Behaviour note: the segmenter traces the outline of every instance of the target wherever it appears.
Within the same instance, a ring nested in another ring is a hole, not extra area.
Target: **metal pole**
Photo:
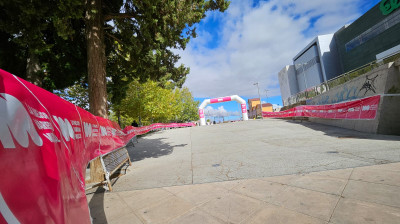
[[[265,89],[266,97],[266,101],[268,104],[268,91],[270,90]]]
[[[270,90],[265,89],[266,99],[266,103],[268,103],[268,91]],[[272,108],[272,113],[273,111],[273,106]],[[271,105],[272,105],[272,104],[271,103]]]
[[[261,118],[263,119],[262,112],[263,112],[262,108],[263,110],[262,102],[259,89],[259,83],[257,82],[252,85],[257,85],[258,92],[260,103],[261,114]]]

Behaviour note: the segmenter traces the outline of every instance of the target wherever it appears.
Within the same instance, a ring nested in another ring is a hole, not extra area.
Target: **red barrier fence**
[[[135,128],[130,126],[121,131],[118,124],[109,120],[95,116],[47,91],[4,71],[0,70],[0,195],[0,223],[90,223],[90,217],[85,192],[85,172],[88,162],[98,156],[123,146],[134,136],[143,134],[157,129],[195,126],[191,123],[181,124],[153,124],[149,126]]]
[[[272,118],[304,117],[326,118],[329,119],[346,119],[367,120],[371,120],[375,119],[377,112],[380,100],[380,95],[370,97],[341,103],[326,105],[310,105],[298,106],[294,108],[287,110],[279,112],[263,112],[263,117]]]

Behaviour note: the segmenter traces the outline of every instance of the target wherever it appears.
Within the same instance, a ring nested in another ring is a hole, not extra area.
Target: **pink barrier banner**
[[[247,108],[246,104],[241,104],[241,107],[242,113],[247,113]]]
[[[130,126],[122,130],[117,123],[95,116],[47,91],[4,71],[0,70],[0,195],[0,223],[91,223],[85,192],[85,172],[88,162],[98,156],[124,146],[132,137],[162,128],[175,128],[196,126],[192,123],[154,124],[148,126],[135,128]]]
[[[331,119],[354,119],[371,120],[375,119],[380,101],[380,95],[369,97],[367,98],[359,99],[347,102],[328,105],[310,105],[298,106],[285,111],[277,112],[263,112],[263,117],[272,118],[300,117],[311,117]]]
[[[199,116],[200,118],[204,118],[205,117],[204,112],[204,110],[203,109],[199,109]]]
[[[231,101],[231,97],[222,97],[218,98],[210,99],[210,102],[211,104],[216,103]]]

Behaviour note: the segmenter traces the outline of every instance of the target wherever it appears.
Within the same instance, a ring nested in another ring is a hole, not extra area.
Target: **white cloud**
[[[204,109],[204,113],[206,116],[213,117],[220,117],[237,116],[241,116],[241,114],[240,112],[230,111],[226,111],[226,109],[222,106],[221,106],[216,109],[210,106],[208,106]]]
[[[252,1],[232,1],[229,9],[223,14],[216,12],[210,12],[205,20],[221,20],[222,28],[217,31],[218,37],[218,48],[210,49],[206,46],[215,34],[204,29],[199,32],[199,36],[188,44],[186,50],[176,52],[182,56],[180,62],[191,68],[185,84],[193,93],[195,97],[215,97],[231,95],[235,94],[248,97],[257,95],[257,89],[252,83],[260,82],[260,91],[269,90],[268,95],[273,96],[280,95],[277,73],[286,65],[292,63],[292,58],[317,35],[332,33],[360,16],[358,12],[358,7],[364,1],[344,0],[327,1],[321,0],[271,0],[267,2],[261,2],[257,7],[252,7]]]

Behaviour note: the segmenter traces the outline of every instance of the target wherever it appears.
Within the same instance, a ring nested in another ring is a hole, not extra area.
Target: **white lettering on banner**
[[[27,107],[30,113],[31,114],[35,116],[36,118],[49,119],[48,115],[46,113],[37,111],[37,110],[31,107],[27,104],[25,104]]]
[[[350,112],[354,112],[355,108],[349,108],[348,111]]]
[[[94,124],[83,122],[84,126],[85,137],[94,137],[99,136],[99,125],[95,124]],[[102,136],[106,136],[107,135],[107,131],[106,127],[100,126],[100,131]]]
[[[98,129],[99,126],[95,124],[93,124],[92,127],[92,137],[97,137],[98,135],[99,130]]]
[[[57,138],[57,137],[53,132],[49,133],[44,133],[43,135],[51,142],[56,143],[61,141]]]
[[[112,136],[112,129],[114,128],[107,126],[107,136]]]
[[[80,122],[78,121],[71,120],[71,124],[74,126],[80,126]]]
[[[366,111],[370,110],[370,106],[368,104],[367,106],[363,106],[362,109],[362,111]]]
[[[80,122],[78,121],[71,120],[71,123],[73,127],[74,125],[73,130],[75,133],[75,137],[76,141],[77,139],[81,139],[82,137],[82,135],[80,133],[82,130],[80,126]]]
[[[102,136],[107,136],[107,129],[105,127],[101,126],[100,125],[101,135]]]
[[[53,116],[54,120],[58,123],[59,126],[62,134],[64,138],[67,142],[70,141],[70,138],[75,139],[75,134],[71,124],[70,123],[67,119],[63,119],[59,117]]]
[[[4,93],[0,93],[0,141],[4,148],[15,148],[13,137],[22,147],[27,148],[29,144],[29,135],[37,146],[42,146],[43,142],[35,128],[31,118],[29,114],[23,105],[18,99],[13,96]]]
[[[0,212],[1,214],[4,218],[6,222],[6,223],[13,224],[19,224],[20,222],[18,220],[9,208],[4,199],[1,193],[0,194]]]
[[[91,137],[92,133],[92,125],[89,123],[84,122],[84,127],[85,137]]]
[[[45,130],[54,130],[53,126],[50,122],[44,121],[42,121],[36,120],[35,119],[33,120],[38,128],[42,130],[42,129]]]

